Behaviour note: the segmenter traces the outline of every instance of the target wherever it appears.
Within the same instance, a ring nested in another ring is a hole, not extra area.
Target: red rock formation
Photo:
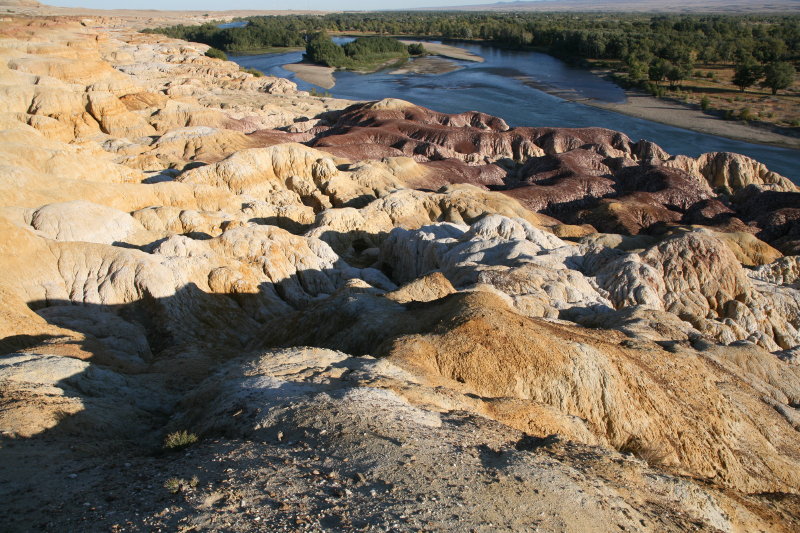
[[[789,181],[746,157],[723,153],[707,154],[696,159],[679,156],[674,158],[650,141],[633,142],[622,133],[600,128],[509,128],[502,120],[476,111],[449,115],[397,100],[384,100],[376,103],[355,105],[345,110],[331,126],[309,130],[315,137],[309,144],[337,156],[352,159],[373,159],[404,155],[424,164],[431,172],[415,186],[422,189],[436,189],[449,183],[467,183],[502,192],[520,201],[525,207],[572,224],[590,223],[601,230],[632,234],[663,229],[664,224],[690,223],[711,226],[721,231],[751,232],[769,240],[782,239],[784,249],[795,250],[795,216],[791,211],[772,217],[772,212],[800,205]],[[725,192],[740,190],[733,205],[711,190],[723,181],[729,185]],[[734,174],[736,179],[719,178]]]

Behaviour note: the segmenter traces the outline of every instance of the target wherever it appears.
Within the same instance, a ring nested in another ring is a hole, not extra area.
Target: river
[[[800,184],[800,151],[743,142],[674,127],[586,105],[578,100],[593,99],[609,102],[624,102],[625,94],[618,86],[587,71],[571,67],[549,55],[539,53],[506,50],[476,44],[458,43],[459,47],[486,58],[484,63],[452,60],[463,68],[446,74],[391,74],[388,70],[365,75],[343,71],[335,72],[336,86],[326,91],[334,97],[357,100],[375,100],[390,97],[403,99],[438,111],[452,113],[475,110],[501,117],[511,126],[602,127],[624,132],[633,140],[645,139],[655,142],[671,154],[684,154],[694,157],[706,152],[725,151],[745,154],[765,164],[771,169]],[[303,91],[316,88],[281,66],[302,60],[302,51],[297,52],[229,57],[242,66],[256,68],[267,74],[292,79]],[[558,97],[559,92],[570,99]]]

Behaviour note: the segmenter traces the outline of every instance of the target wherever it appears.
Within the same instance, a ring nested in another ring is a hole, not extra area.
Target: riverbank
[[[701,110],[664,99],[660,99],[637,91],[626,90],[627,101],[623,103],[611,103],[594,100],[581,100],[587,105],[619,113],[701,133],[719,136],[742,141],[786,148],[800,149],[800,138],[790,136],[748,125],[742,122],[721,119],[705,113]]]

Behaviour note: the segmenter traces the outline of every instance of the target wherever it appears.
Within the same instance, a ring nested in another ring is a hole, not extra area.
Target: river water
[[[234,21],[230,22],[217,25],[217,27],[222,29],[244,27],[248,25],[248,21]]]
[[[375,100],[389,97],[403,99],[438,111],[452,113],[474,110],[501,117],[511,126],[602,127],[623,132],[634,140],[645,139],[655,142],[671,154],[684,154],[694,157],[706,152],[725,151],[742,153],[764,163],[773,170],[800,184],[800,151],[743,142],[677,128],[586,105],[578,100],[593,99],[609,102],[624,102],[624,92],[618,86],[584,70],[573,68],[546,54],[506,50],[474,44],[458,43],[458,46],[485,58],[483,63],[454,61],[463,68],[446,74],[392,74],[387,70],[369,74],[360,74],[342,71],[335,73],[336,85],[327,91],[334,97],[357,100]],[[253,67],[267,74],[291,79],[303,90],[318,89],[280,66],[300,61],[303,53],[299,52],[242,56],[231,56],[230,59],[245,67]]]

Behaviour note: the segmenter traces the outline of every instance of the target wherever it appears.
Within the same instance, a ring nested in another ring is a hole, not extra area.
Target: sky
[[[498,0],[139,0],[134,2],[101,0],[38,0],[42,3],[55,6],[95,8],[96,9],[150,9],[173,10],[190,10],[194,11],[213,10],[249,9],[260,10],[323,10],[327,11],[360,10],[381,10],[394,9],[398,10],[421,7],[437,7],[449,5],[458,6],[493,3]]]

